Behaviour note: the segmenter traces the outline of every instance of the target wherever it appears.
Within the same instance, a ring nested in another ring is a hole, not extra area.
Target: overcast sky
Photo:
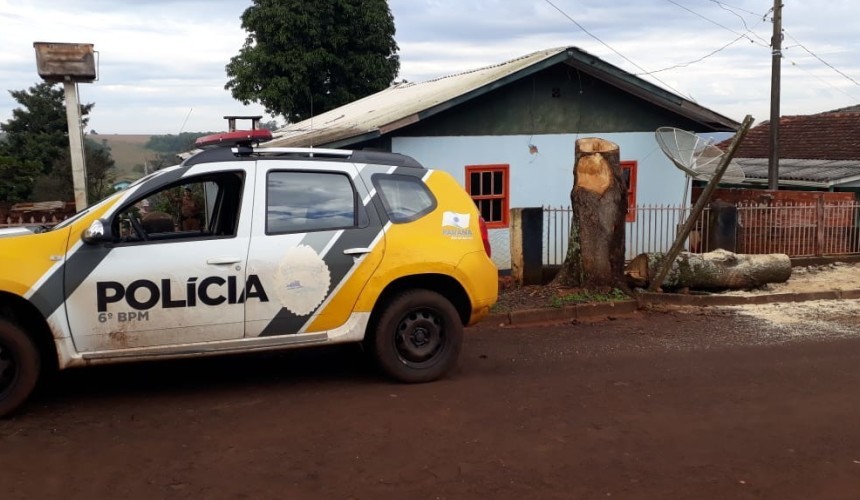
[[[621,68],[739,121],[749,113],[759,122],[769,118],[771,55],[771,0],[487,0],[389,0],[395,20],[401,60],[400,79],[419,81],[502,62],[534,51],[561,46],[576,46]],[[239,18],[250,2],[235,0],[0,0],[0,123],[9,120],[16,104],[7,91],[26,89],[38,83],[33,41],[93,43],[99,54],[99,81],[80,85],[82,102],[94,102],[88,129],[101,133],[152,134],[225,130],[224,114],[264,114],[260,105],[243,106],[224,89],[226,63],[237,54],[245,38]],[[783,25],[785,31],[781,115],[807,114],[860,104],[860,3],[856,0],[784,0]]]

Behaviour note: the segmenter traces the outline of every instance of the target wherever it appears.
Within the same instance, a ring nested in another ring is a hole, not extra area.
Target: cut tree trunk
[[[703,290],[748,289],[759,287],[768,283],[779,283],[787,281],[791,277],[792,268],[790,258],[784,254],[737,254],[720,249],[712,252],[701,254],[683,252],[675,259],[664,280],[662,288],[668,290],[683,288]],[[645,288],[658,271],[665,253],[645,253],[639,255],[628,264],[625,273],[630,286]]]
[[[614,143],[598,138],[583,138],[575,142],[574,184],[571,194],[572,217],[567,256],[553,283],[563,286],[588,288],[605,287],[626,287],[624,277],[625,223],[627,208],[627,185],[621,172],[619,147]]]

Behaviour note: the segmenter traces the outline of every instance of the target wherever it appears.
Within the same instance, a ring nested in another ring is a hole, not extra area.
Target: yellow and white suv
[[[51,229],[0,233],[0,415],[10,414],[26,400],[44,369],[146,360],[257,351],[350,342],[365,342],[387,375],[404,382],[426,382],[444,376],[456,363],[463,339],[463,327],[481,321],[497,298],[497,271],[490,259],[486,230],[472,200],[448,173],[426,169],[410,157],[389,153],[312,149],[259,148],[243,141],[238,146],[206,149],[176,166],[157,171]]]

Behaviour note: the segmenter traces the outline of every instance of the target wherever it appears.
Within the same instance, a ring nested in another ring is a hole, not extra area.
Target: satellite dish
[[[710,142],[690,132],[670,127],[659,127],[655,133],[657,142],[666,156],[681,170],[694,179],[699,180],[710,180],[714,175],[725,153]],[[741,167],[732,160],[723,175],[720,182],[727,183],[742,183],[745,179],[745,175]]]

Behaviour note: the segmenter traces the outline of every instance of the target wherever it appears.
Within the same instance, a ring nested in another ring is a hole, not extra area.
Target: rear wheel
[[[383,312],[377,324],[373,339],[374,352],[381,367],[388,375],[402,382],[417,383],[435,380],[445,375],[456,363],[462,346],[463,336],[463,326],[458,313],[452,304],[438,293],[428,290],[410,290],[395,297]]]
[[[35,345],[28,335],[15,324],[4,319],[0,319],[0,417],[9,415],[21,406],[35,388],[38,379],[40,368],[40,358],[39,353]]]

